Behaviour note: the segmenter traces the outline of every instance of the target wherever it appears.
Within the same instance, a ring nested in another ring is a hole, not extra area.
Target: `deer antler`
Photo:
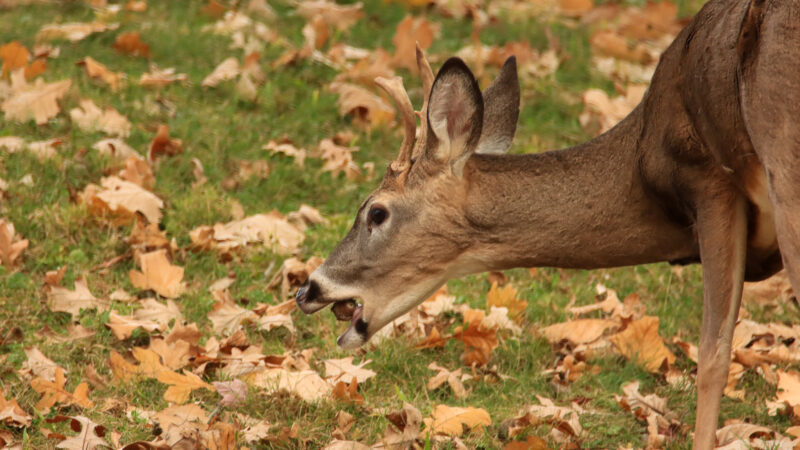
[[[374,82],[380,87],[392,98],[402,114],[405,130],[405,132],[400,151],[396,160],[392,162],[390,166],[393,172],[397,173],[401,173],[407,170],[410,166],[411,159],[416,135],[416,121],[412,104],[404,87],[402,77],[396,76],[391,78],[377,77]]]
[[[421,110],[416,114],[420,117],[421,127],[420,135],[412,152],[412,159],[418,157],[424,148],[427,140],[427,109],[434,77],[432,70],[422,50],[417,41],[416,48],[416,58],[419,71],[422,82],[423,92],[423,104]]]

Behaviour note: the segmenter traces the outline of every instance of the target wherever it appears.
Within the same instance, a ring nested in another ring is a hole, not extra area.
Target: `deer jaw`
[[[358,212],[355,222],[348,234],[319,268],[310,275],[308,284],[298,292],[298,305],[305,313],[312,313],[332,303],[356,299],[362,303],[353,312],[350,325],[338,340],[339,347],[355,348],[364,344],[375,332],[421,303],[448,279],[462,273],[465,269],[461,263],[474,233],[464,219],[464,182],[453,175],[442,174],[423,183],[408,183],[401,192],[386,184],[369,196]],[[374,208],[382,208],[388,214],[380,225],[373,222],[369,215]]]

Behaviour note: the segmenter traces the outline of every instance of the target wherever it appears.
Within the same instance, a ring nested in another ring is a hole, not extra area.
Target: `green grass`
[[[74,388],[92,365],[105,380],[111,379],[107,361],[110,350],[121,352],[150,341],[146,332],[120,343],[106,328],[107,314],[83,313],[80,322],[98,333],[92,339],[58,344],[36,334],[45,326],[64,334],[69,317],[48,311],[42,286],[45,272],[67,264],[65,287],[84,274],[95,296],[106,296],[118,287],[135,292],[127,276],[134,263],[126,260],[107,270],[91,271],[93,267],[126,251],[130,227],[115,228],[71,200],[70,191],[79,191],[114,168],[115,162],[98,157],[89,147],[103,136],[83,132],[72,125],[67,112],[83,97],[117,109],[135,124],[127,143],[139,150],[146,148],[158,124],[168,123],[171,135],[184,141],[184,154],[158,161],[155,191],[166,203],[162,228],[183,250],[190,242],[188,232],[197,226],[232,220],[233,201],[240,203],[248,215],[276,209],[286,214],[305,202],[320,209],[331,225],[309,229],[301,257],[325,256],[345,233],[362,198],[378,184],[377,178],[357,183],[320,173],[321,162],[311,157],[300,170],[289,159],[271,156],[260,148],[271,139],[288,136],[299,146],[313,149],[320,140],[342,130],[356,131],[357,163],[374,162],[379,175],[398,147],[399,139],[392,129],[360,130],[338,115],[335,96],[326,89],[336,71],[308,61],[275,69],[268,64],[285,51],[279,44],[265,45],[260,63],[268,77],[255,104],[237,98],[231,82],[214,89],[201,88],[201,81],[223,58],[242,54],[229,49],[229,40],[200,30],[214,20],[199,13],[202,1],[152,1],[145,13],[120,12],[118,31],[97,34],[77,43],[59,42],[61,57],[49,60],[45,80],[73,79],[73,87],[61,103],[62,113],[46,125],[0,122],[0,136],[20,136],[29,141],[59,137],[65,139],[56,157],[43,162],[24,152],[0,157],[0,177],[11,184],[7,197],[0,200],[0,217],[8,218],[31,244],[16,269],[0,268],[0,335],[18,325],[23,340],[2,343],[0,384],[7,398],[16,398],[29,413],[40,396],[15,374],[25,360],[24,348],[35,346],[69,371],[68,388]],[[526,270],[508,271],[509,279],[529,305],[522,337],[503,339],[490,362],[507,380],[473,383],[470,397],[458,401],[449,390],[426,391],[430,361],[452,369],[463,367],[461,344],[452,340],[442,349],[418,351],[404,342],[386,340],[364,356],[379,375],[359,387],[366,404],[358,406],[329,402],[308,404],[291,395],[256,392],[236,411],[283,426],[299,425],[301,439],[268,444],[267,448],[318,448],[329,441],[337,412],[343,408],[358,419],[348,437],[368,443],[377,442],[389,422],[378,411],[398,410],[406,399],[428,416],[437,403],[485,407],[495,424],[464,439],[470,447],[495,448],[503,446],[503,424],[539,394],[562,404],[585,397],[584,435],[578,444],[585,448],[614,448],[627,443],[640,447],[646,443],[646,427],[618,407],[613,397],[628,380],[642,380],[642,392],[663,395],[684,424],[694,423],[695,391],[677,389],[622,358],[609,356],[590,361],[603,369],[598,375],[587,375],[565,388],[556,388],[541,371],[551,367],[557,355],[545,341],[534,336],[535,329],[567,319],[565,307],[574,296],[578,305],[594,301],[594,284],[603,283],[624,295],[638,293],[650,314],[659,316],[661,336],[680,334],[687,340],[698,342],[702,292],[699,268],[688,267],[679,278],[665,264],[594,271],[540,269],[535,277]],[[547,46],[546,29],[561,43],[567,58],[554,76],[524,85],[523,106],[513,152],[528,152],[573,145],[589,138],[578,123],[580,93],[591,86],[613,91],[613,84],[591,69],[587,28],[557,22],[491,23],[481,39],[489,45],[524,39],[540,50]],[[231,271],[237,275],[232,296],[256,302],[275,302],[276,292],[267,292],[264,270],[282,259],[265,249],[253,248],[228,263],[209,252],[177,251],[175,262],[185,268],[189,291],[178,300],[185,317],[211,336],[208,314],[213,301],[206,287]],[[121,399],[143,409],[164,409],[164,385],[150,379],[119,385],[92,386],[93,409],[65,408],[37,418],[27,431],[8,428],[28,448],[51,448],[56,444],[37,431],[45,427],[65,432],[68,425],[45,423],[56,413],[85,415],[122,434],[122,443],[153,437],[145,423],[102,411],[105,399]],[[349,355],[334,345],[340,327],[329,314],[310,316],[294,313],[297,333],[247,331],[251,340],[268,354],[316,346],[315,360]],[[36,32],[47,22],[92,21],[93,11],[82,2],[69,1],[0,10],[0,44],[18,39],[31,49]],[[390,48],[394,27],[409,11],[398,3],[370,0],[365,4],[366,18],[333,39],[356,46]],[[741,382],[748,393],[747,403],[723,399],[722,420],[736,417],[784,430],[789,421],[767,415],[763,400],[774,397],[774,388],[752,373]],[[428,53],[445,56],[469,43],[471,23],[430,13],[427,17],[442,24],[442,34]],[[75,62],[90,55],[113,70],[128,73],[128,84],[116,93],[87,77]],[[190,82],[156,91],[141,88],[136,81],[152,62],[187,74]],[[482,274],[449,282],[448,289],[461,302],[483,308],[489,285]],[[252,178],[230,191],[221,182],[236,171],[237,161],[268,160],[272,170],[266,179]],[[111,48],[117,34],[137,30],[151,47],[151,60],[122,56]],[[281,20],[272,27],[299,46],[303,22],[286,2],[274,3]],[[209,182],[193,190],[192,157],[202,160]],[[789,308],[779,319],[769,310],[752,311],[762,320],[798,320],[798,310]],[[217,394],[197,393],[193,396],[208,412],[217,405]],[[668,448],[688,448],[689,436],[684,433],[668,443]],[[692,1],[679,3],[683,16],[695,12],[700,5]],[[694,369],[677,348],[668,344],[679,357],[678,367]],[[537,426],[526,432],[547,439],[548,426]],[[28,188],[15,182],[27,174],[33,175],[34,185]],[[412,88],[420,82],[402,72]],[[125,304],[112,305],[121,312],[130,310]],[[168,109],[152,105],[173,105],[174,115]]]

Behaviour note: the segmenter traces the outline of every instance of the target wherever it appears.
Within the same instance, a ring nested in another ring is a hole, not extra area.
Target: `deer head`
[[[497,78],[482,94],[472,73],[460,59],[451,58],[443,65],[435,79],[421,51],[417,48],[417,58],[425,94],[420,114],[422,127],[416,139],[416,117],[400,78],[375,80],[398,105],[405,125],[405,134],[398,158],[389,165],[380,187],[367,197],[359,209],[352,228],[322,265],[310,275],[309,280],[297,293],[297,305],[306,313],[312,313],[333,302],[339,320],[350,320],[350,325],[337,341],[342,348],[360,347],[376,332],[423,301],[451,277],[483,270],[481,262],[469,251],[477,231],[466,215],[466,199],[471,179],[464,169],[473,153],[503,153],[510,147],[515,132],[519,109],[519,88],[514,57],[508,58]]]

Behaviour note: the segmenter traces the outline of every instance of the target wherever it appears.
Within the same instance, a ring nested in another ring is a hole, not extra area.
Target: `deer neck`
[[[518,155],[473,155],[465,172],[469,186],[465,201],[466,218],[472,233],[470,248],[463,254],[471,272],[512,268],[545,266],[571,268],[598,268],[695,258],[697,253],[695,241],[691,228],[673,219],[655,194],[649,189],[638,167],[639,152],[659,150],[639,148],[642,120],[640,108],[613,129],[589,142],[570,148],[538,154]]]

